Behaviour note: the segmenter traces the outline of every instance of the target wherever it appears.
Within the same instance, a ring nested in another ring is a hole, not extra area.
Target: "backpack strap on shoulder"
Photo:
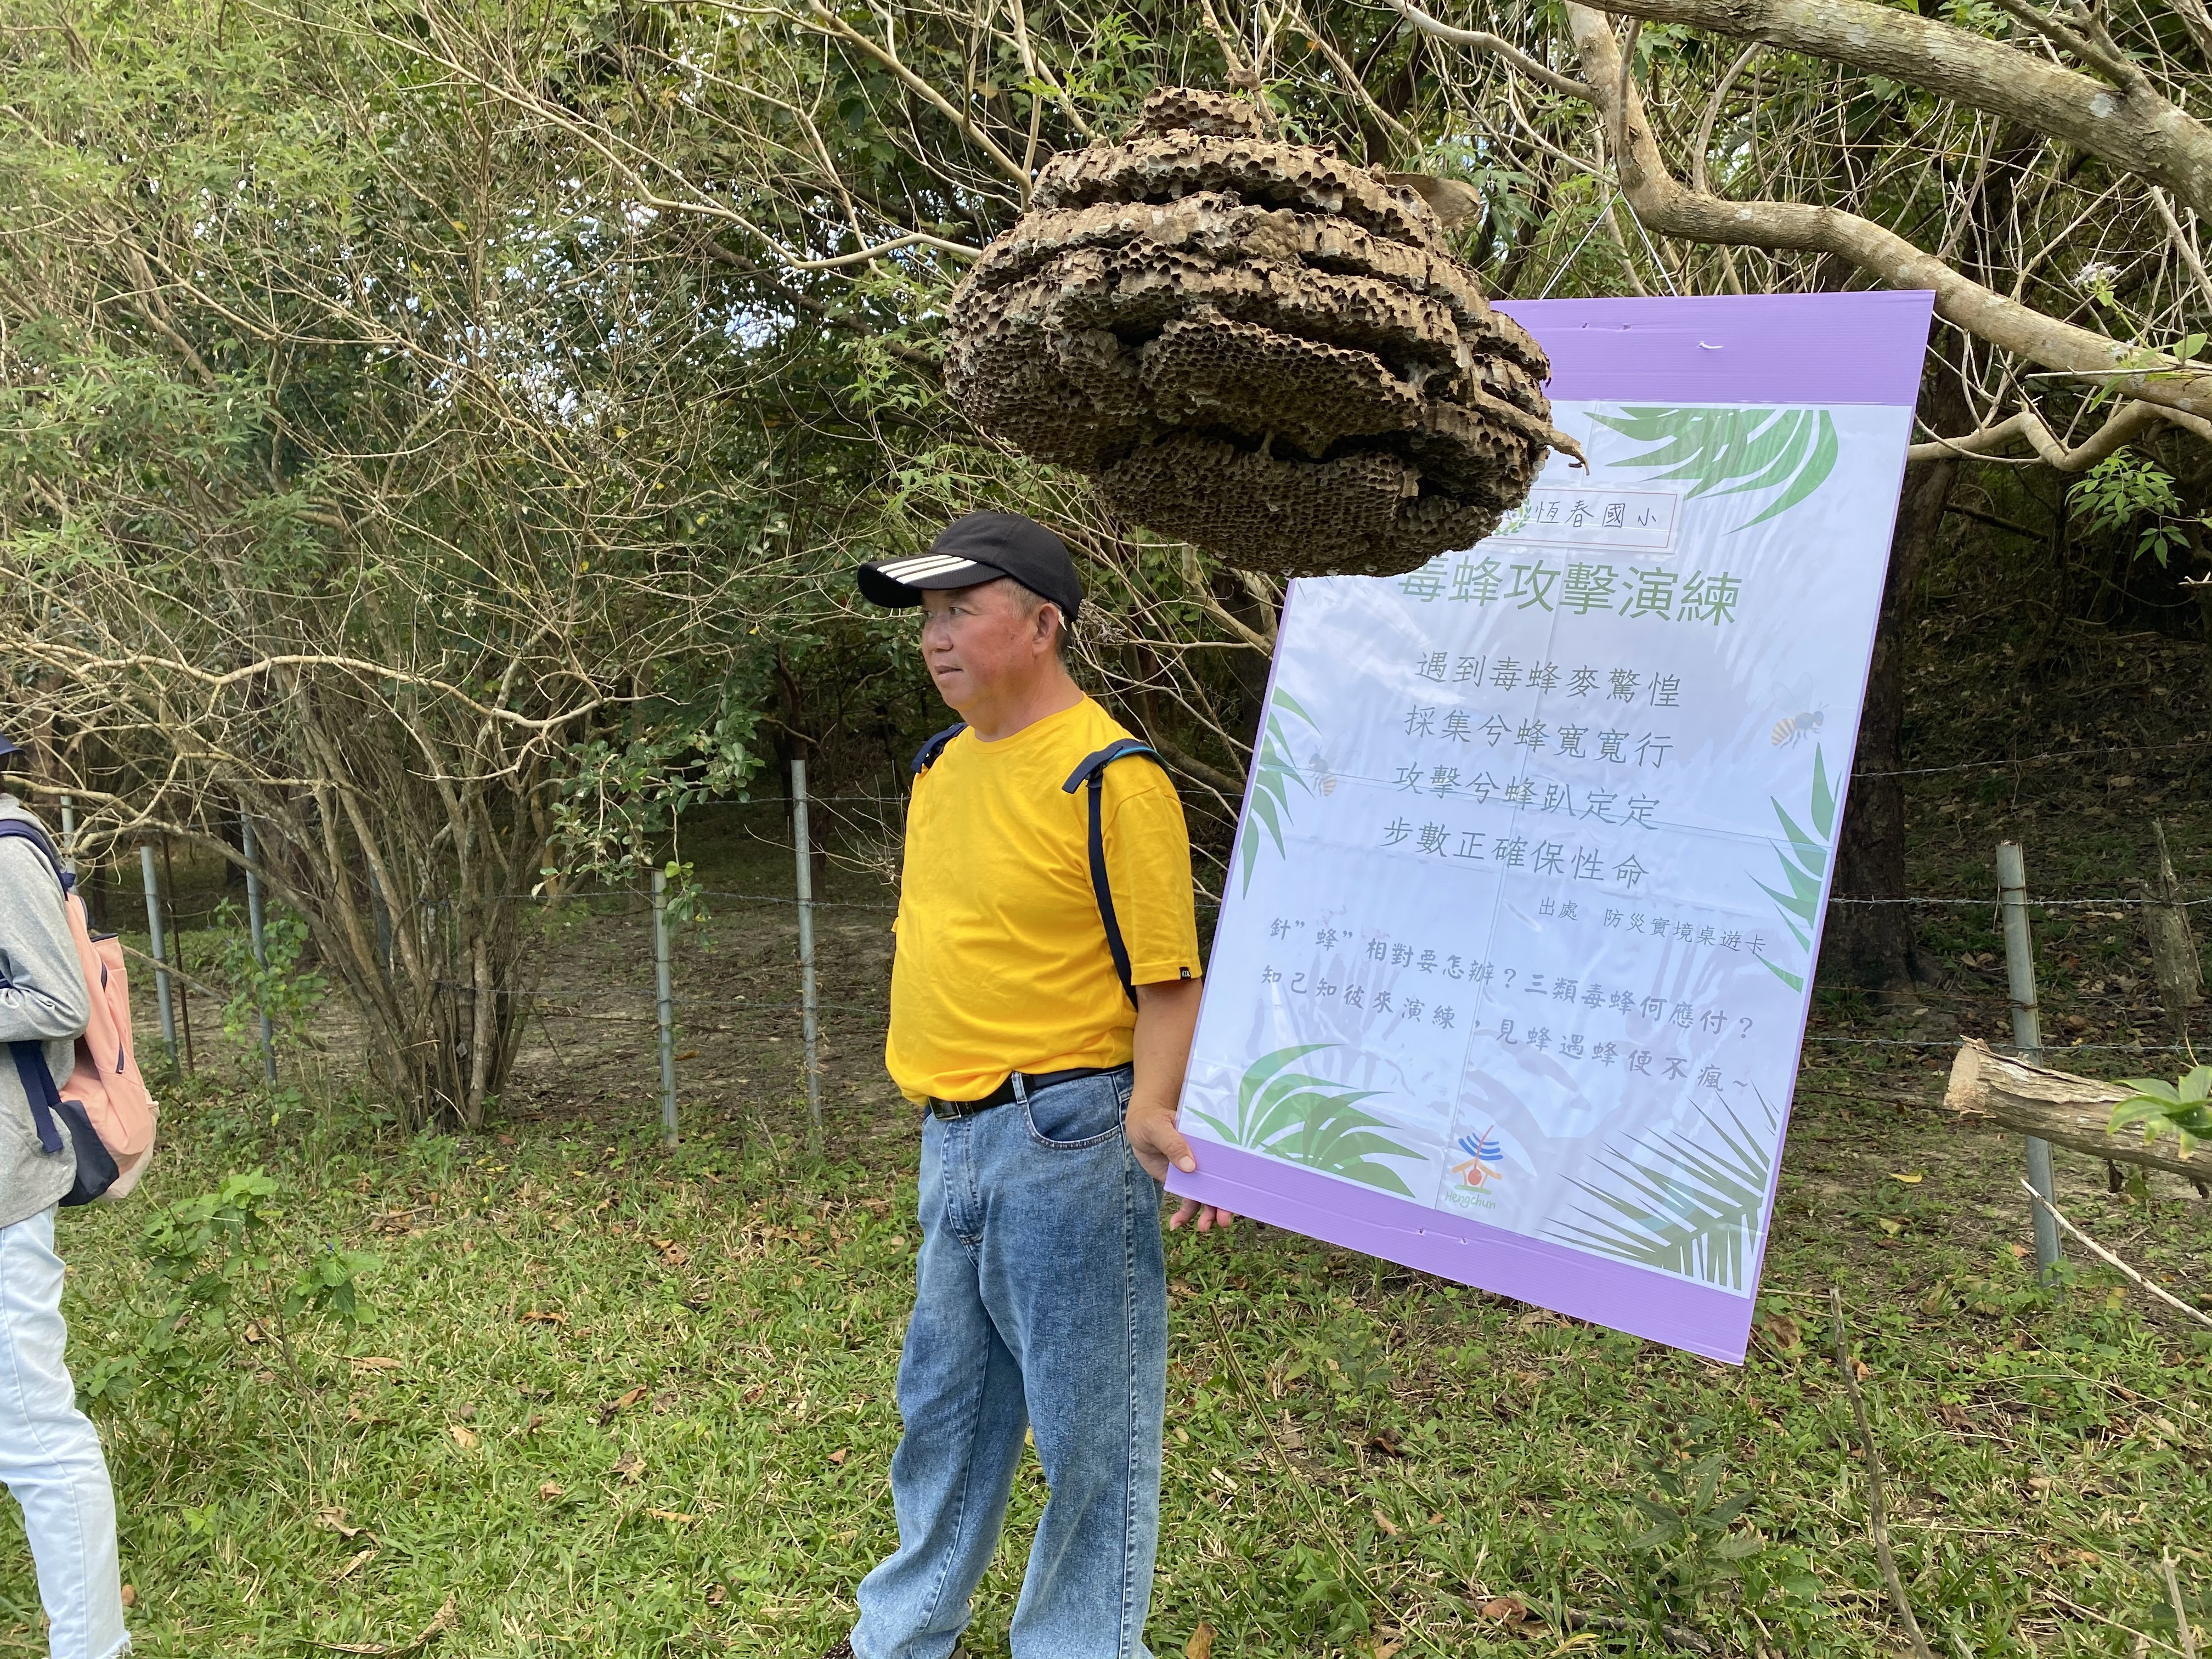
[[[29,842],[37,848],[51,867],[65,893],[74,890],[75,877],[64,865],[58,850],[41,826],[26,818],[0,817],[0,840],[20,839]]]
[[[912,772],[917,775],[925,772],[936,762],[950,742],[966,728],[966,721],[957,721],[932,736],[915,755],[911,767]]]
[[[1116,974],[1133,1008],[1137,1006],[1129,955],[1118,921],[1109,886],[1103,833],[1103,779],[1108,765],[1128,755],[1149,755],[1158,763],[1157,751],[1139,739],[1121,738],[1083,759],[1062,787],[1070,794],[1088,785],[1088,851],[1090,872],[1098,910]]]

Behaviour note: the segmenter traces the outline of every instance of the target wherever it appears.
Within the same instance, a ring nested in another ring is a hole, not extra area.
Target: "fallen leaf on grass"
[[[1373,1659],[1391,1659],[1407,1644],[1401,1639],[1393,1639],[1386,1642],[1377,1638],[1372,1649]]]
[[[1394,1537],[1401,1534],[1402,1528],[1392,1521],[1377,1505],[1373,1510],[1374,1519],[1380,1528],[1387,1534]]]
[[[1186,1659],[1211,1659],[1216,1633],[1210,1623],[1200,1622],[1196,1627],[1186,1644],[1183,1651]]]
[[[740,1396],[741,1404],[750,1405],[757,1402],[765,1392],[768,1385],[763,1382],[744,1391]]]
[[[670,1389],[653,1396],[651,1404],[655,1414],[666,1414],[674,1409],[678,1402],[678,1395],[675,1390]]]
[[[133,1585],[126,1583],[122,1586],[120,1597],[122,1604],[125,1608],[136,1607],[137,1599],[137,1595]]]
[[[519,1322],[538,1322],[565,1327],[568,1322],[568,1317],[564,1313],[532,1309],[519,1315]]]
[[[640,1385],[632,1389],[615,1401],[604,1403],[599,1408],[600,1426],[605,1427],[621,1412],[635,1405],[646,1397],[648,1391],[645,1386]]]
[[[398,1645],[378,1642],[357,1644],[317,1643],[313,1644],[331,1651],[363,1656],[379,1656],[392,1659],[418,1651],[458,1623],[457,1595],[449,1593],[447,1600],[428,1626],[412,1639]]]
[[[380,1371],[398,1371],[404,1369],[405,1362],[395,1358],[370,1356],[352,1358],[349,1362],[356,1372],[371,1373]]]
[[[611,1471],[627,1483],[636,1484],[641,1478],[645,1462],[641,1454],[632,1451],[626,1454],[615,1463]]]
[[[373,1546],[361,1551],[332,1575],[331,1583],[335,1583],[343,1582],[370,1560],[380,1552]]]
[[[725,1585],[718,1583],[708,1586],[704,1599],[708,1606],[720,1606],[727,1601],[727,1590]]]
[[[1761,1336],[1778,1351],[1785,1353],[1795,1352],[1802,1347],[1802,1331],[1796,1322],[1786,1313],[1771,1312],[1760,1316],[1754,1323]]]
[[[367,1529],[348,1524],[345,1511],[342,1509],[331,1509],[320,1512],[316,1518],[319,1523],[337,1532],[344,1539],[349,1541],[362,1534]]]
[[[476,1431],[461,1424],[456,1423],[447,1425],[447,1432],[458,1448],[464,1450],[473,1449],[479,1444],[479,1437]]]
[[[552,1502],[566,1495],[566,1489],[557,1481],[549,1480],[540,1486],[538,1494],[541,1501]]]
[[[830,1455],[829,1461],[831,1464],[841,1466],[844,1463],[848,1455],[848,1449],[841,1449]]]
[[[1854,1358],[1851,1363],[1854,1375],[1857,1380],[1863,1381],[1871,1374],[1871,1368],[1862,1360]]]
[[[650,1517],[674,1524],[689,1526],[696,1523],[700,1517],[696,1515],[657,1509],[649,1509],[645,1511]]]
[[[1499,1622],[1514,1623],[1522,1621],[1528,1616],[1526,1606],[1516,1597],[1508,1595],[1493,1598],[1483,1603],[1478,1611],[1481,1617]]]
[[[1919,1185],[1924,1179],[1924,1173],[1915,1171],[1913,1172],[1889,1172],[1888,1178],[1905,1185]]]
[[[700,1051],[695,1048],[672,1055],[673,1061],[678,1063],[696,1059]]]

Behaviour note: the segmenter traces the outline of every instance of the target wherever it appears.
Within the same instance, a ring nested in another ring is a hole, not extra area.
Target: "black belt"
[[[941,1120],[956,1121],[1013,1102],[1017,1097],[1015,1089],[1016,1079],[1020,1078],[1024,1092],[1030,1095],[1062,1084],[1108,1074],[1123,1068],[1079,1067],[1044,1073],[1012,1074],[989,1095],[977,1100],[955,1101],[930,1097],[927,1102],[927,1112]]]

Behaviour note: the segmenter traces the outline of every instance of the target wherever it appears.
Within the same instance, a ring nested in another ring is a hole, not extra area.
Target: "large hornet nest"
[[[1252,104],[1224,94],[1167,88],[1152,94],[1128,142],[1054,155],[1039,173],[1029,212],[990,246],[952,299],[946,383],[972,422],[1033,456],[1091,475],[1109,508],[1129,520],[1208,548],[1235,567],[1291,574],[1398,573],[1485,538],[1527,495],[1550,448],[1580,453],[1548,421],[1547,358],[1522,327],[1486,305],[1472,272],[1450,254],[1440,222],[1414,187],[1340,160],[1332,149],[1270,141]]]

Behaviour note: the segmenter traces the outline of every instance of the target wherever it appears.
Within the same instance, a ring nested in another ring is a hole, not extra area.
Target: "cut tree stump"
[[[2138,1133],[2107,1133],[2112,1108],[2130,1092],[2118,1085],[2087,1079],[1996,1054],[1978,1039],[1963,1040],[1945,1096],[1945,1106],[1960,1115],[1982,1118],[2096,1158],[2168,1171],[2201,1184],[2212,1183],[2212,1151],[2195,1148],[2185,1158],[2172,1139],[2148,1145]]]

